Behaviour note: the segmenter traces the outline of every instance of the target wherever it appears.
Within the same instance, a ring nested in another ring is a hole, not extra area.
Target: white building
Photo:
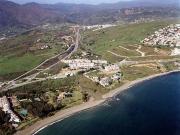
[[[112,81],[111,78],[107,77],[105,77],[101,79],[99,83],[101,83],[99,84],[105,87],[110,85]]]
[[[173,63],[176,64],[174,65],[180,67],[180,63],[178,62]]]
[[[12,110],[11,110],[9,101],[8,100],[6,96],[2,96],[4,97],[0,98],[0,109],[1,107],[3,111],[9,114],[10,114],[11,118],[10,117],[10,122],[14,122],[19,123],[20,122],[20,118],[19,120],[18,116],[16,116]]]
[[[94,63],[72,63],[70,64],[69,65],[70,69],[74,70],[81,69],[90,69],[96,66],[95,65]]]
[[[73,59],[71,60],[63,60],[61,61],[67,64],[78,63],[91,63],[91,60],[85,59]]]
[[[74,59],[70,60],[63,60],[61,61],[69,65],[70,69],[74,70],[81,69],[88,69],[95,68],[99,66],[102,66],[103,64],[107,64],[107,61],[101,60],[95,60],[81,59]]]
[[[108,62],[104,60],[92,60],[93,63],[98,64],[107,64]]]
[[[94,25],[88,26],[84,26],[84,29],[93,29],[93,31],[96,31],[101,29],[117,26],[113,24],[105,24],[103,25]]]
[[[180,55],[180,49],[176,48],[173,50],[172,51],[171,55],[173,56]]]
[[[115,74],[110,78],[114,81],[122,80],[121,79],[122,74],[121,73],[117,73]]]

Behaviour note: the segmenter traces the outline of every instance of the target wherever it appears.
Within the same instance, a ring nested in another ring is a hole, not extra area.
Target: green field
[[[131,81],[141,78],[155,74],[161,73],[161,71],[157,68],[151,69],[153,68],[146,67],[144,66],[140,67],[136,67],[124,66],[126,67],[122,67],[121,69],[123,73],[123,79],[126,80]]]
[[[15,37],[9,38],[9,39],[2,42],[1,41],[0,50],[0,80],[8,80],[16,77],[22,74],[23,73],[28,71],[39,65],[40,63],[49,58],[56,55],[57,54],[66,50],[67,48],[63,45],[64,43],[59,35],[58,31],[49,30],[45,31],[43,30],[34,30],[22,34]],[[40,50],[42,49],[30,50],[30,48],[31,48],[38,45],[38,44],[47,45],[50,47],[48,49]]]
[[[117,47],[115,48],[114,48],[110,51],[112,52],[119,55],[126,56],[140,56],[140,53],[137,52],[133,50],[127,50]]]
[[[134,24],[122,26],[118,26],[105,29],[97,31],[93,31],[89,30],[84,32],[83,39],[83,43],[84,47],[91,50],[97,54],[102,55],[108,50],[111,50],[119,46],[124,46],[124,47],[128,46],[130,48],[129,44],[130,45],[140,44],[140,41],[144,39],[146,37],[151,34],[155,31],[168,25],[173,22],[167,22],[169,21],[164,22],[161,21],[157,22],[152,22],[146,23]]]
[[[0,78],[3,76],[25,72],[31,69],[39,64],[46,59],[66,49],[62,47],[62,42],[60,41],[58,36],[57,31],[49,31],[43,32],[45,31],[31,31],[17,37],[10,39],[0,45]],[[120,26],[113,27],[97,31],[90,30],[82,32],[82,43],[81,47],[86,50],[90,50],[94,53],[101,56],[100,58],[104,59],[112,63],[121,61],[125,58],[120,56],[139,56],[140,54],[133,49],[136,49],[141,40],[151,34],[156,30],[164,27],[168,25],[173,22],[167,22],[169,21],[164,22],[151,22],[147,23],[135,24]],[[43,50],[39,50],[32,53],[28,51],[28,48],[34,45],[38,39],[41,39],[41,42],[50,46],[51,46],[51,49]],[[129,51],[118,47],[123,46],[131,50]],[[146,50],[147,54],[151,54],[151,49]],[[111,51],[118,55],[113,55],[107,51]],[[135,45],[135,47],[132,46]]]
[[[108,62],[115,63],[123,60],[124,58],[125,57],[116,56],[108,52],[104,52],[104,54],[102,54],[102,59],[104,59],[108,61]]]
[[[0,58],[0,75],[10,74],[11,73],[18,72],[22,72],[27,71],[38,65],[40,63],[46,59],[46,57],[39,57],[31,54],[27,54],[21,57],[4,58]]]
[[[165,47],[157,48],[157,52],[155,51],[155,47],[146,46],[142,46],[140,50],[141,51],[145,53],[147,55],[161,55],[159,54],[164,55],[172,54],[171,53],[171,49],[167,47]]]

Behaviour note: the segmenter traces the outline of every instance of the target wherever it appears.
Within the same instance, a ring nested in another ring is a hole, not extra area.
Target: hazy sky
[[[55,3],[57,3],[61,2],[66,3],[77,3],[92,4],[107,3],[112,3],[122,1],[133,1],[131,0],[11,0],[9,1],[13,1],[17,3],[26,3],[30,2],[45,3],[52,3],[50,4]]]

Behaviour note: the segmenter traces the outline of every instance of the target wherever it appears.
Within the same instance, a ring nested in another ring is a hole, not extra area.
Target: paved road
[[[76,39],[74,44],[72,44],[70,48],[65,52],[54,57],[52,58],[58,57],[58,61],[55,63],[44,69],[39,71],[36,73],[29,76],[26,76],[27,79],[28,77],[28,81],[24,82],[25,83],[16,84],[15,82],[16,80],[11,81],[9,85],[5,88],[2,90],[4,91],[14,88],[21,86],[22,86],[33,83],[47,80],[48,79],[55,79],[52,77],[44,78],[32,81],[32,79],[36,77],[36,75],[47,70],[60,63],[61,60],[69,58],[73,55],[72,54],[78,50],[80,38],[79,27],[77,26],[78,27],[74,27],[76,35]],[[116,64],[119,64],[120,66],[125,65],[129,65],[145,63],[160,62],[174,62],[178,60],[180,60],[179,58],[174,58],[174,59],[158,60],[154,60],[138,61],[130,61],[124,60]],[[37,67],[32,70],[37,69],[43,65],[43,63],[41,64]],[[58,78],[63,78],[66,76],[61,76]],[[45,61],[51,60],[49,59]],[[28,73],[27,71],[26,75]]]
[[[71,53],[72,48],[74,48],[74,44],[72,44],[65,52],[52,57],[46,60],[36,67],[22,75],[12,80],[12,81],[16,81],[27,76],[31,76],[28,74],[32,74],[30,73],[37,71],[35,70],[42,69],[40,68],[44,66],[42,65],[44,65],[50,61],[54,60],[52,59],[57,59],[63,57],[64,55],[64,57],[68,56],[68,53]],[[53,65],[57,63],[56,61],[54,64],[49,66],[49,67],[46,68],[46,70],[51,68]],[[39,73],[38,70],[37,73]]]
[[[31,80],[33,79],[39,74],[49,69],[50,69],[61,62],[61,60],[66,59],[71,57],[74,52],[76,52],[79,46],[80,34],[80,30],[79,26],[76,26],[75,28],[74,26],[76,38],[75,43],[70,46],[66,51],[53,57],[46,60],[36,67],[22,75],[8,82],[8,85],[3,88],[2,91],[6,91],[13,88],[26,85],[26,84],[35,83],[33,82],[43,81],[49,79],[53,79],[51,78],[47,78],[41,79],[34,81]],[[21,79],[23,79],[24,78],[28,78],[28,81],[25,82],[20,84],[16,84],[16,80],[17,81]],[[52,62],[52,64],[47,67],[43,67],[43,65],[45,65],[49,62],[51,61],[55,61],[56,62]]]
[[[34,83],[39,82],[45,81],[51,79],[49,80],[62,79],[68,77],[64,75],[54,78],[56,77],[52,76],[45,78],[37,78],[37,79],[32,81],[31,77],[29,80],[30,81],[28,81],[18,84],[15,83],[13,84],[9,87],[2,90],[3,91],[5,91],[20,87],[26,85]]]

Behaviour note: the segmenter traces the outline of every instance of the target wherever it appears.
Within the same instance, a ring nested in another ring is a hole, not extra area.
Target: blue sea
[[[100,105],[91,109],[77,113],[74,115],[61,121],[49,126],[36,134],[38,135],[180,135],[180,73],[173,73],[168,75],[163,76],[150,80],[142,82],[112,98]]]

